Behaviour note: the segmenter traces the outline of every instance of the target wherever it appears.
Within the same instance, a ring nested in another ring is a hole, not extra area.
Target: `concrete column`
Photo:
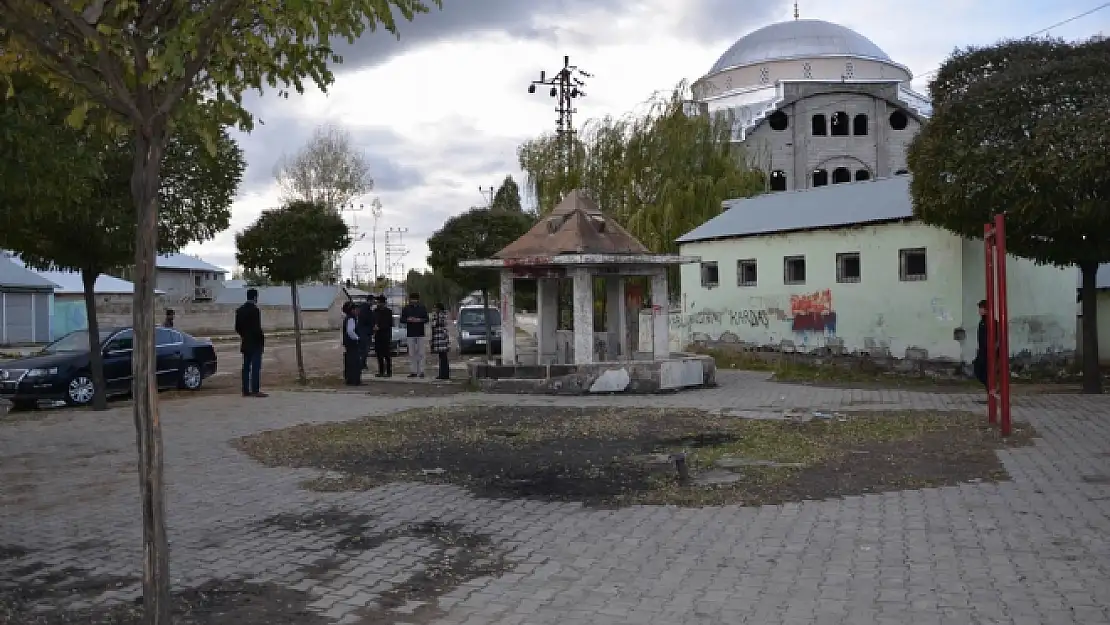
[[[593,349],[593,280],[589,269],[581,268],[573,270],[573,298],[574,354],[574,364],[589,364],[594,362]]]
[[[538,364],[548,364],[557,363],[558,355],[557,340],[559,279],[537,279],[537,354]]]
[[[669,309],[667,281],[667,276],[664,271],[651,276],[652,318],[654,360],[665,359],[669,357]]]
[[[606,328],[610,338],[616,341],[609,348],[610,359],[626,359],[629,355],[625,308],[625,279],[621,277],[611,277],[606,280]]]
[[[510,271],[502,270],[500,276],[500,302],[501,324],[501,358],[503,364],[516,365],[516,344],[515,321],[514,290],[514,276]]]

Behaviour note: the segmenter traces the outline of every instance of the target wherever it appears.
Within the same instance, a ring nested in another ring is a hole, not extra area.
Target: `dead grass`
[[[671,504],[683,505],[764,504],[1008,478],[994,451],[1000,447],[1029,444],[1034,434],[1027,425],[1018,424],[1013,437],[1003,442],[979,415],[934,413],[848,414],[801,423],[739,419],[690,410],[586,409],[500,406],[421,409],[338,424],[304,426],[269,432],[237,440],[238,448],[268,466],[312,467],[331,471],[305,486],[328,491],[372,488],[393,481],[451,483],[466,487],[479,496],[585,502],[590,505]],[[692,479],[678,479],[671,455],[685,452]]]

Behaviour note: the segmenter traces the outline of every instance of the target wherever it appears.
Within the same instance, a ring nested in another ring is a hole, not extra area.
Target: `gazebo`
[[[471,376],[483,379],[512,379],[545,380],[563,388],[566,376],[577,376],[577,386],[597,387],[597,380],[605,376],[625,380],[624,389],[612,389],[610,384],[601,384],[607,390],[628,390],[638,373],[657,381],[677,368],[688,371],[681,386],[697,386],[712,382],[712,370],[706,379],[704,358],[688,354],[672,354],[669,348],[667,268],[674,265],[700,262],[700,258],[654,253],[598,208],[597,204],[580,190],[574,190],[525,234],[489,259],[462,261],[459,267],[500,270],[501,365],[473,363]],[[536,350],[533,358],[517,351],[514,292],[516,280],[537,280]],[[651,351],[638,351],[631,326],[638,324],[640,302],[637,292],[630,295],[626,282],[629,277],[649,277],[651,288]],[[573,331],[558,330],[558,293],[561,281],[573,281]],[[594,286],[597,279],[605,281],[605,322],[603,331],[595,332]],[[656,363],[651,367],[629,365]],[[626,314],[634,306],[634,315]]]

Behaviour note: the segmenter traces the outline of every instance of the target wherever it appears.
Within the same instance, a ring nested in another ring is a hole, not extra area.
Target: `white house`
[[[168,303],[203,302],[213,302],[223,286],[228,273],[225,269],[208,263],[197,257],[179,253],[173,254],[159,255],[156,260],[156,288],[164,293]]]
[[[823,351],[963,362],[975,357],[978,302],[985,297],[984,245],[914,220],[906,175],[877,180],[771,194],[727,202],[725,212],[679,239],[681,255],[701,257],[701,264],[682,267],[682,309],[671,318],[683,341],[717,341],[808,352]],[[1042,356],[1075,352],[1075,301],[1076,269],[1059,269],[1012,257],[1007,262],[1011,352],[1015,355]]]

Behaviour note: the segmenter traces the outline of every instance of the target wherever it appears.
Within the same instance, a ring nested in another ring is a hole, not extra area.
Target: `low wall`
[[[171,303],[168,307],[165,302],[157,302],[155,318],[159,324],[163,321],[166,307],[175,310],[175,327],[187,333],[199,336],[221,336],[234,334],[234,317],[238,304]],[[97,303],[97,318],[101,327],[131,326],[133,311],[130,302],[109,301]],[[264,329],[269,332],[293,329],[293,308],[286,306],[259,306]],[[339,328],[340,316],[330,311],[301,311],[302,329],[315,331]],[[84,316],[84,307],[82,303],[79,313]],[[70,316],[78,311],[70,311]]]
[[[716,366],[714,359],[708,356],[691,354],[673,354],[670,359],[654,361],[604,362],[579,365],[493,365],[478,361],[468,363],[469,380],[481,390],[498,393],[572,395],[607,394],[615,393],[644,394],[679,391],[683,389],[714,386]]]

